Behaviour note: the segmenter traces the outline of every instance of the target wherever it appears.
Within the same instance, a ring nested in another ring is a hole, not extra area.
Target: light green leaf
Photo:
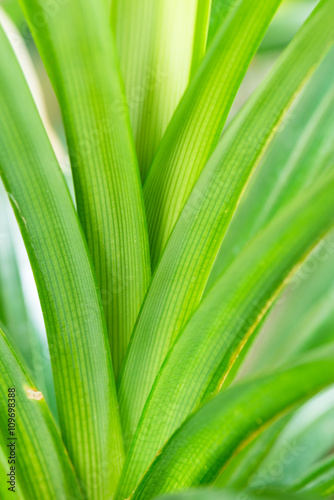
[[[262,487],[264,479],[266,489],[288,487],[301,480],[306,471],[325,455],[331,452],[334,445],[333,427],[334,423],[334,391],[331,390],[317,396],[314,400],[310,401],[293,416],[261,464],[251,480],[251,487]]]
[[[307,195],[299,199],[272,222],[245,250],[240,256],[220,278],[196,311],[178,337],[168,354],[154,384],[144,409],[126,460],[119,487],[119,498],[127,498],[159,449],[190,413],[203,401],[220,390],[232,365],[263,315],[271,304],[274,296],[278,294],[289,274],[305,256],[315,243],[334,223],[334,173]]]
[[[30,373],[35,373],[37,376],[35,355],[38,350],[41,355],[39,340],[30,321],[26,307],[17,257],[15,250],[16,241],[14,241],[15,233],[13,226],[16,222],[14,217],[12,211],[6,192],[1,183],[0,188],[0,212],[1,216],[0,221],[0,322],[12,336],[10,339],[11,344],[19,355],[20,359],[29,367]]]
[[[188,419],[178,430],[159,453],[131,498],[135,500],[143,499],[147,500],[159,494],[211,483],[237,450],[241,448],[272,421],[318,391],[334,382],[333,359],[333,348],[325,353],[320,353],[313,359],[300,362],[290,368],[256,379],[239,384],[221,393]]]
[[[208,288],[255,234],[290,200],[312,183],[330,167],[334,164],[334,74],[333,70],[334,60],[334,50],[331,50],[307,85],[295,106],[291,109],[257,171],[249,185],[233,218],[222,244],[208,283]]]
[[[308,471],[300,482],[294,486],[293,490],[296,491],[309,492],[309,491],[320,494],[324,496],[334,495],[334,455],[330,455],[315,465],[312,469]]]
[[[25,247],[6,192],[0,180],[0,313],[0,325],[19,358],[24,364],[27,371],[36,384],[40,387],[49,406],[54,415],[56,414],[56,405],[52,377],[51,367],[44,335],[39,329],[27,302],[27,290],[23,287],[22,276],[23,271],[27,277],[26,269],[23,270],[22,253]]]
[[[56,92],[62,112],[71,161],[78,212],[88,244],[97,276],[106,317],[116,377],[120,368],[139,310],[150,280],[150,266],[148,242],[144,216],[141,186],[129,121],[119,79],[116,57],[109,20],[102,2],[94,0],[72,0],[51,5],[45,0],[19,0]]]
[[[155,267],[162,254],[165,245],[195,183],[218,141],[235,96],[253,56],[281,0],[261,0],[255,3],[251,0],[243,0],[222,25],[195,78],[186,92],[165,134],[153,163],[144,188],[144,194],[147,216],[151,250],[152,266]]]
[[[231,461],[215,483],[216,487],[250,488],[254,490],[266,491],[277,488],[286,490],[287,484],[292,485],[301,479],[307,469],[328,452],[332,448],[334,439],[331,431],[334,421],[334,389],[325,391],[313,398],[295,412],[276,422],[260,435],[236,456]]]
[[[212,4],[211,8],[209,28],[207,45],[210,46],[215,36],[221,25],[230,13],[238,6],[239,0],[212,0]]]
[[[41,393],[37,391],[19,363],[3,333],[0,330],[0,389],[1,393],[0,404],[0,444],[2,455],[7,456],[6,474],[9,474],[11,466],[8,462],[11,449],[15,455],[15,478],[23,497],[19,493],[19,498],[42,500],[54,498],[82,498],[72,465],[60,437],[59,432],[46,405]],[[9,404],[15,404],[14,417],[9,416]],[[15,423],[14,435],[9,433],[9,421],[13,430],[12,424]],[[6,482],[9,478],[4,476],[1,482],[6,484],[8,488],[12,486]],[[13,390],[15,388],[15,401],[12,401]],[[13,417],[15,422],[8,420]],[[13,497],[17,496],[11,493]]]
[[[122,72],[124,77],[127,97],[142,179],[145,179],[165,130],[189,82],[191,76],[196,70],[204,54],[208,27],[211,0],[158,0],[114,0],[112,7],[112,23],[114,28]]]
[[[334,314],[333,310],[334,288],[333,268],[334,262],[333,252],[334,248],[334,232],[332,232],[316,247],[298,272],[293,278],[285,291],[269,313],[263,325],[258,338],[252,347],[249,356],[241,370],[241,375],[263,369],[283,362],[300,353],[324,344],[333,340]]]
[[[291,40],[301,25],[310,14],[317,3],[317,0],[289,0],[284,2],[283,2],[265,36],[259,48],[259,53],[282,50]]]
[[[334,34],[331,20],[334,13],[334,3],[330,0],[322,0],[288,49],[282,56],[271,74],[227,130],[199,179],[176,225],[156,271],[138,320],[127,355],[119,386],[119,398],[124,432],[127,438],[133,436],[146,400],[158,372],[170,346],[200,301],[210,272],[223,238],[249,177],[261,158],[277,126],[289,107],[294,97],[306,82],[334,41]]]
[[[106,328],[96,281],[75,211],[63,177],[20,68],[4,32],[0,29],[1,60],[0,67],[0,171],[23,236],[35,277],[44,316],[52,364],[60,425],[63,439],[76,470],[91,498],[111,495],[121,468],[123,456],[117,401]],[[101,466],[106,463],[111,464],[108,480],[101,476]]]
[[[2,478],[5,478],[8,471],[8,462],[7,449],[3,450],[0,445],[0,473]],[[11,500],[13,497],[13,492],[9,490],[6,481],[2,480],[0,483],[0,494],[2,500]],[[16,480],[16,484],[15,493],[16,497],[15,500],[25,500],[20,486]]]

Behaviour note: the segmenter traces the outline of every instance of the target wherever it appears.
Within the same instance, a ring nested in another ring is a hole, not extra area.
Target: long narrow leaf
[[[208,283],[208,289],[216,278],[230,263],[246,244],[286,203],[310,185],[334,163],[334,74],[333,70],[334,60],[334,50],[331,50],[306,87],[296,106],[291,111],[291,116],[287,115],[287,122],[283,123],[282,131],[278,132],[272,145],[248,187],[228,229],[218,255]]]
[[[128,455],[120,482],[120,498],[128,496],[162,445],[179,426],[186,417],[209,395],[215,394],[221,387],[236,358],[273,299],[283,285],[290,272],[294,269],[316,242],[334,223],[334,174],[313,192],[300,200],[277,219],[245,250],[225,274],[218,280],[216,285],[201,304],[177,339],[167,356],[150,394]]]
[[[215,487],[232,487],[237,489],[250,488],[254,490],[269,491],[273,489],[287,489],[287,484],[293,485],[303,477],[305,472],[332,448],[334,439],[331,432],[334,421],[334,388],[317,395],[295,412],[276,422],[233,458],[215,483]]]
[[[162,449],[145,475],[142,481],[131,498],[135,500],[152,498],[156,495],[172,491],[179,491],[188,487],[210,484],[226,464],[236,450],[241,448],[274,419],[280,416],[323,388],[334,382],[333,359],[333,349],[311,360],[300,362],[285,370],[240,384],[223,392],[203,407],[183,424]],[[246,411],[248,418],[244,417]]]
[[[11,47],[4,33],[0,30],[1,59],[0,64],[0,172],[20,226],[33,270],[43,311],[50,349],[61,432],[71,459],[83,484],[93,497],[110,495],[120,472],[122,461],[122,446],[116,393],[106,329],[101,303],[95,278],[82,233],[70,196],[32,98]],[[101,464],[112,463],[111,473],[107,480],[100,476]]]
[[[15,471],[13,484],[10,484],[10,476],[2,477],[1,483],[5,483],[8,489],[15,484],[16,480],[25,499],[68,498],[82,498],[72,465],[60,437],[59,432],[52,418],[41,393],[36,390],[31,381],[23,370],[3,334],[0,330],[0,389],[1,393],[0,430],[0,446],[3,453],[7,458],[7,470],[5,474],[9,474],[13,465]],[[12,492],[13,497],[17,496]]]
[[[144,195],[147,214],[153,268],[155,268],[173,228],[197,179],[219,139],[222,129],[239,86],[250,62],[281,0],[261,0],[255,3],[251,0],[246,0],[238,3],[238,6],[222,25],[194,80],[184,96],[167,130],[157,154],[144,187]]]
[[[255,488],[261,482],[261,478],[265,478],[265,485],[266,489],[287,488],[292,487],[293,484],[301,480],[307,470],[313,466],[333,449],[334,443],[334,436],[332,431],[334,423],[334,391],[333,389],[326,391],[307,403],[304,407],[297,411],[270,450],[270,451],[258,468],[252,479],[252,484]],[[287,450],[292,450],[289,460],[283,462],[276,474],[269,474]]]
[[[321,496],[328,496],[334,494],[334,455],[331,455],[323,460],[316,464],[312,469],[308,471],[300,482],[294,486],[293,490],[296,491],[308,492],[310,491],[316,493],[321,494]]]
[[[259,336],[250,353],[250,359],[246,361],[241,373],[245,374],[266,368],[284,362],[297,354],[329,342],[334,339],[334,313],[333,309],[334,287],[334,279],[332,271],[334,263],[333,251],[334,247],[334,232],[332,232],[315,248],[270,312],[262,326]]]
[[[270,425],[263,433],[258,436],[236,455],[228,464],[214,483],[214,487],[221,488],[230,487],[238,489],[242,489],[247,487],[251,488],[255,486],[254,489],[261,488],[262,492],[265,488],[265,478],[260,477],[260,481],[256,481],[254,486],[253,477],[260,465],[267,455],[285,426],[291,418],[291,414],[289,414]]]
[[[112,19],[129,106],[131,120],[142,178],[144,180],[149,170],[158,146],[172,115],[188,84],[191,74],[195,72],[205,50],[211,0],[158,0],[115,0],[112,5]]]
[[[142,196],[132,137],[118,74],[116,57],[109,20],[102,2],[94,0],[73,0],[59,3],[51,8],[46,0],[19,0],[56,92],[62,112],[72,167],[78,212],[92,257],[100,288],[107,323],[116,377],[120,368],[136,318],[150,279],[149,251],[144,217]]]
[[[176,337],[199,302],[205,288],[209,274],[225,233],[250,175],[262,156],[273,135],[275,128],[286,112],[296,94],[311,75],[334,41],[334,34],[331,20],[334,13],[334,3],[330,0],[322,0],[287,51],[283,54],[274,70],[227,131],[199,179],[172,234],[156,272],[146,298],[128,350],[119,386],[120,407],[125,434],[132,436],[136,428],[143,408],[155,378],[171,343]]]

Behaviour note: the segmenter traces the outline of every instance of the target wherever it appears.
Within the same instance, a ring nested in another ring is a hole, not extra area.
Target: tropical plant
[[[122,499],[147,500],[174,493],[176,499],[257,499],[330,497],[334,492],[334,396],[333,281],[334,163],[334,0],[319,0],[295,36],[267,30],[282,0],[19,0],[19,4],[59,102],[71,166],[75,199],[59,163],[16,54],[21,38],[0,27],[0,174],[21,231],[34,276],[45,323],[53,377],[22,289],[14,242],[0,237],[0,375],[1,401],[0,440],[1,498],[25,499]],[[228,119],[234,101],[256,51],[286,45],[269,73],[240,110]],[[2,196],[1,231],[10,219]],[[289,21],[291,3],[285,2],[286,15],[278,19],[278,27]],[[21,19],[16,0],[10,11]]]

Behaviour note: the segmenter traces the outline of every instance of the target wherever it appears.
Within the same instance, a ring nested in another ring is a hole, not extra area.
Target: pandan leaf
[[[119,498],[126,498],[130,493],[153,459],[158,450],[184,420],[200,403],[220,390],[227,375],[249,337],[274,298],[279,292],[288,276],[314,245],[319,238],[334,225],[334,202],[333,198],[334,174],[331,174],[305,197],[301,197],[273,221],[245,250],[240,256],[220,278],[196,311],[180,334],[169,352],[159,373],[144,409],[121,476]]]
[[[6,457],[7,461],[5,470],[7,475],[2,475],[1,483],[6,485],[6,490],[17,483],[19,498],[44,499],[49,498],[83,498],[72,466],[57,428],[52,418],[41,392],[37,391],[32,382],[24,371],[1,330],[0,332],[0,388],[1,392],[0,433],[0,439],[1,455]],[[8,475],[10,471],[15,472],[13,485],[8,481],[12,480]],[[16,492],[10,491],[11,497],[16,497]],[[14,466],[15,470],[9,468]]]
[[[316,396],[307,402],[295,412],[276,422],[233,458],[215,483],[215,487],[232,487],[237,489],[250,488],[254,490],[268,491],[273,489],[286,490],[288,482],[291,486],[301,480],[305,470],[307,470],[329,451],[333,445],[333,441],[330,430],[333,426],[334,404],[334,392],[332,388]]]
[[[259,494],[250,490],[242,490],[242,491],[230,489],[197,488],[199,489],[193,489],[179,493],[166,495],[157,497],[157,500],[277,500],[281,499],[288,500],[313,500],[318,497],[307,495],[299,495],[289,494],[285,492],[281,494],[277,493]]]
[[[329,168],[334,164],[334,118],[333,114],[334,100],[334,50],[331,50],[307,85],[295,106],[291,110],[263,160],[247,189],[229,227],[222,244],[208,283],[208,288],[255,234],[290,200],[310,185]]]
[[[251,0],[243,0],[222,25],[195,78],[186,92],[163,138],[144,187],[144,193],[150,242],[153,269],[161,256],[166,243],[194,185],[212,152],[217,144],[229,111],[250,62],[281,0],[262,0],[256,3]]]
[[[334,382],[333,359],[333,347],[326,352],[319,353],[312,359],[301,361],[293,366],[272,374],[241,383],[222,392],[193,415],[180,427],[159,453],[131,498],[135,500],[143,499],[147,500],[157,495],[173,491],[179,491],[186,488],[210,484],[237,450],[241,448],[273,420],[295,407],[308,397]]]
[[[143,408],[156,376],[171,344],[198,304],[205,288],[209,274],[227,228],[251,174],[263,155],[276,127],[287,111],[294,97],[306,82],[334,41],[334,34],[331,20],[334,13],[334,3],[329,0],[322,0],[295,39],[279,60],[273,71],[227,130],[199,179],[170,238],[155,274],[141,311],[126,358],[119,385],[119,399],[124,432],[127,440],[133,436]]]
[[[47,332],[53,372],[59,419],[62,436],[76,471],[86,490],[105,497],[112,493],[122,465],[123,451],[115,386],[105,323],[97,285],[83,236],[66,184],[47,137],[33,100],[12,49],[2,29],[0,33],[1,57],[0,62],[0,172],[21,229],[34,274],[42,307]],[[107,479],[101,476],[101,466],[110,463],[110,474]]]
[[[209,46],[214,39],[216,34],[220,27],[222,23],[233,10],[238,6],[239,0],[212,0],[212,4],[211,8],[209,28],[207,45]]]
[[[269,453],[271,448],[275,443],[283,429],[284,429],[291,419],[291,412],[272,424],[263,432],[241,450],[227,465],[214,483],[215,487],[220,488],[231,487],[237,489],[251,488],[262,492],[266,490],[266,477],[257,476],[257,470]]]
[[[309,492],[310,491],[327,497],[334,494],[334,456],[330,455],[318,463],[310,470],[305,475],[301,481],[292,488],[295,491]]]
[[[115,33],[121,67],[124,78],[131,120],[142,178],[145,180],[160,141],[173,114],[192,76],[196,71],[205,51],[211,0],[158,0],[115,0],[112,5],[112,22]]]
[[[334,391],[333,389],[326,391],[307,403],[304,407],[297,411],[280,435],[268,454],[258,468],[251,484],[256,488],[260,478],[265,478],[266,486],[269,489],[284,488],[292,487],[293,484],[301,480],[307,470],[313,466],[326,455],[330,453],[334,445],[334,437],[332,432],[334,421]],[[285,461],[280,459],[284,456],[288,458]],[[275,469],[275,474],[269,473]],[[280,463],[279,469],[276,465]]]
[[[243,367],[241,373],[250,373],[285,361],[300,353],[327,343],[333,340],[333,334],[334,316],[332,307],[334,290],[334,281],[332,273],[333,263],[334,233],[332,231],[313,251],[300,269],[270,312],[250,353],[250,358]],[[275,319],[279,314],[281,331]]]
[[[150,261],[140,181],[128,116],[120,84],[115,50],[109,20],[102,2],[94,0],[75,0],[59,2],[51,8],[46,0],[20,0],[20,4],[26,17],[58,98],[62,113],[71,161],[78,212],[88,244],[97,276],[106,317],[116,377],[120,368],[135,321],[150,280]]]

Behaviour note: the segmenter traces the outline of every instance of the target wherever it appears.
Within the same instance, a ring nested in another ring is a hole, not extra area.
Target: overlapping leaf
[[[95,277],[75,211],[63,177],[20,68],[2,28],[0,34],[1,55],[0,64],[0,172],[21,229],[36,281],[45,321],[51,357],[61,432],[72,461],[85,488],[93,495],[111,495],[120,471],[123,454],[115,387],[104,317]],[[110,474],[107,479],[101,476],[101,466],[104,462],[110,464]]]
[[[272,145],[249,185],[234,216],[226,234],[218,255],[208,283],[208,288],[245,245],[286,203],[311,184],[329,168],[334,165],[334,75],[333,71],[334,59],[334,51],[331,50],[306,87],[300,98],[282,124],[282,129],[276,135]]]
[[[334,491],[334,456],[330,455],[323,460],[316,464],[312,469],[307,472],[303,478],[293,489],[297,491],[308,492],[313,492],[319,494],[323,497],[333,495]]]
[[[316,347],[329,342],[333,340],[333,334],[334,316],[333,312],[334,282],[332,272],[333,264],[334,234],[332,230],[329,235],[317,245],[306,261],[268,315],[261,329],[259,336],[249,354],[241,373],[250,373],[283,362],[299,353]]]
[[[117,0],[112,3],[112,21],[115,32],[121,67],[124,78],[131,120],[142,178],[145,180],[160,141],[173,114],[191,78],[203,56],[205,51],[211,0],[188,0],[180,2],[176,0]]]
[[[157,373],[171,344],[199,302],[207,282],[208,277],[224,235],[250,175],[262,156],[275,128],[286,112],[295,96],[334,42],[331,19],[334,12],[333,1],[322,0],[294,41],[280,59],[270,76],[259,89],[227,131],[215,152],[206,166],[193,191],[172,234],[155,274],[142,309],[127,355],[119,386],[120,409],[126,435],[132,436],[138,423],[144,405]]]
[[[196,181],[218,141],[224,124],[237,91],[249,64],[281,0],[260,1],[255,4],[252,0],[245,0],[239,3],[222,25],[195,78],[185,94],[167,130],[153,163],[144,188],[144,192],[153,267],[155,267],[162,254],[164,247]]]
[[[334,445],[334,437],[331,430],[334,424],[334,389],[322,393],[308,403],[295,414],[272,447],[256,472],[256,476],[253,483],[256,488],[256,479],[259,483],[259,478],[266,477],[266,489],[272,489],[281,488],[285,489],[290,487],[295,483],[301,480],[307,470],[311,468],[323,457],[330,453]],[[280,470],[273,474],[268,474],[268,471],[274,470],[277,463],[284,454],[288,457],[280,466]]]
[[[221,393],[188,419],[178,430],[159,453],[131,498],[135,500],[143,499],[147,500],[159,494],[211,483],[230,459],[235,451],[243,446],[265,427],[271,421],[297,405],[308,397],[334,382],[333,361],[333,348],[324,353],[318,354],[313,359],[302,361],[291,367],[266,376],[239,384]]]
[[[57,428],[52,418],[41,393],[37,392],[31,381],[25,373],[18,360],[11,349],[3,333],[0,331],[0,388],[1,394],[0,403],[1,409],[0,416],[0,440],[1,454],[6,457],[6,474],[9,474],[12,462],[8,462],[11,449],[13,453],[11,460],[14,456],[15,480],[19,498],[42,500],[49,498],[83,498],[71,463]],[[11,486],[9,476],[2,476],[1,483],[6,485],[6,489]],[[11,492],[12,498],[17,495]]]
[[[228,373],[244,345],[290,273],[313,246],[317,239],[330,229],[334,223],[334,203],[332,194],[334,187],[334,173],[307,196],[302,197],[277,218],[249,246],[220,278],[194,314],[173,345],[158,375],[142,414],[135,436],[126,460],[120,483],[120,498],[127,497],[154,457],[158,450],[183,421],[203,400],[219,391]]]
[[[46,0],[19,0],[57,95],[61,109],[66,133],[73,174],[78,212],[88,244],[97,276],[105,312],[116,377],[120,368],[136,318],[150,279],[149,249],[146,230],[140,181],[128,116],[121,88],[109,18],[102,2],[94,0],[72,0],[68,2],[59,2],[51,8]]]

